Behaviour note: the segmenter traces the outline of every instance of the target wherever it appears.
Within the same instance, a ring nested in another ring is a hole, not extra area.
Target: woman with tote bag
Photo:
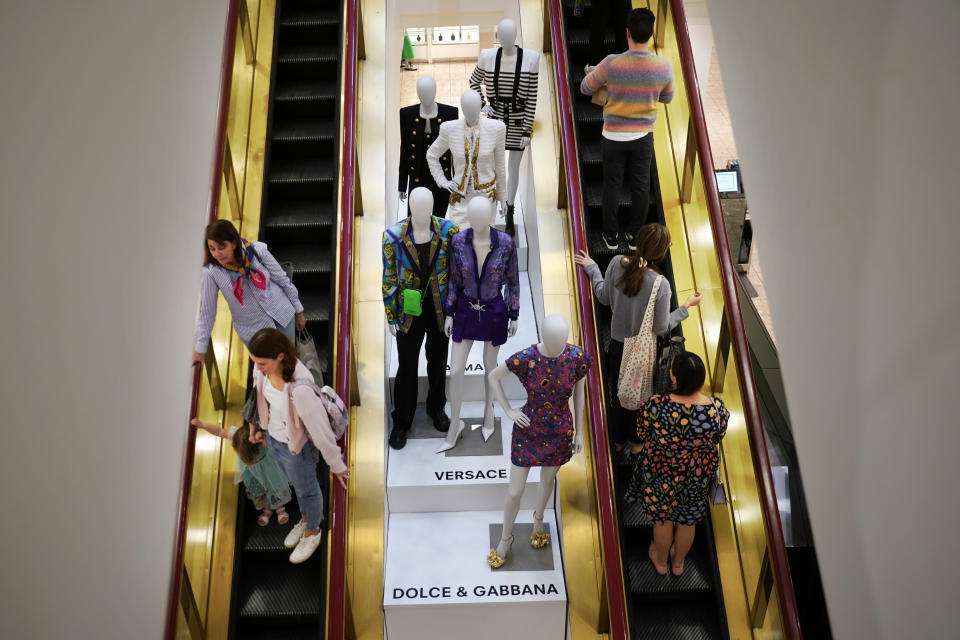
[[[584,250],[573,260],[585,269],[592,282],[595,300],[612,308],[611,339],[607,354],[606,374],[623,382],[623,389],[612,395],[609,421],[613,442],[618,452],[629,446],[631,454],[638,454],[642,448],[636,430],[636,410],[652,393],[652,381],[656,351],[656,336],[665,335],[689,316],[688,309],[699,304],[701,300],[699,292],[692,295],[677,309],[670,312],[671,291],[669,282],[659,271],[656,265],[664,259],[672,243],[669,231],[664,225],[653,223],[640,228],[635,238],[636,248],[632,256],[616,256],[610,261],[605,274],[601,275],[599,268]],[[620,375],[627,340],[636,343],[629,353],[628,362],[632,364],[623,380]],[[624,408],[618,396],[622,396],[633,409]],[[649,372],[645,377],[641,372],[647,363]],[[635,375],[639,368],[641,375]]]

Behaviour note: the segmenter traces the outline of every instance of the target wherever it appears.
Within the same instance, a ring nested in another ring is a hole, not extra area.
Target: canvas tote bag
[[[657,339],[652,330],[656,298],[663,278],[662,274],[658,275],[652,288],[639,333],[635,336],[629,337],[624,342],[623,354],[619,374],[617,392],[621,406],[629,410],[637,410],[652,395],[654,371],[656,359]]]

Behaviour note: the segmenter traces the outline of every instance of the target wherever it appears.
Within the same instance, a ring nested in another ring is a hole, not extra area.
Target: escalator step
[[[235,640],[262,640],[266,638],[281,638],[285,640],[316,640],[323,637],[323,630],[317,619],[317,616],[293,616],[282,618],[266,616],[262,617],[246,617],[234,634]]]
[[[265,217],[264,225],[267,230],[303,230],[332,227],[334,223],[333,204],[320,204],[315,201],[276,201],[271,203],[270,208]]]
[[[336,125],[332,120],[302,119],[291,119],[283,122],[277,122],[273,128],[271,139],[275,141],[287,142],[292,141],[333,141],[337,138],[338,132]]]
[[[338,83],[334,81],[325,82],[316,80],[300,80],[296,82],[286,83],[282,86],[277,86],[273,100],[277,102],[302,101],[329,100],[339,97]]]
[[[269,180],[270,184],[293,183],[306,183],[333,182],[336,170],[333,162],[329,160],[298,159],[272,162],[269,172]]]
[[[295,64],[325,62],[334,62],[338,60],[339,56],[339,52],[335,47],[320,45],[300,45],[290,48],[279,55],[277,59],[280,64]]]
[[[339,12],[335,11],[316,9],[304,9],[287,11],[285,6],[283,14],[280,20],[280,26],[286,28],[325,26],[338,26],[340,18]]]
[[[279,263],[288,262],[293,263],[293,272],[295,281],[298,274],[311,273],[324,273],[329,274],[331,270],[331,257],[328,251],[312,245],[294,245],[290,246],[277,246],[271,250]]]
[[[315,293],[300,294],[300,300],[304,307],[304,312],[306,317],[309,322],[328,322],[330,318],[330,299],[328,295]]]
[[[589,46],[590,30],[589,24],[584,21],[584,24],[580,25],[575,24],[568,27],[566,31],[566,38],[571,59],[578,59],[577,54],[581,54],[586,55],[586,50]],[[612,52],[616,44],[616,40],[612,29],[607,28],[604,37],[603,50]]]
[[[583,143],[579,148],[580,156],[580,161],[582,166],[591,165],[602,165],[602,142],[590,140]]]
[[[668,607],[655,601],[648,603],[636,604],[634,610],[636,622],[631,630],[631,637],[636,640],[718,640],[724,637],[712,607],[695,603],[673,603]]]
[[[241,618],[268,616],[278,618],[319,615],[321,611],[321,595],[317,588],[317,574],[322,570],[322,559],[325,554],[325,541],[309,560],[299,565],[292,565],[279,554],[270,554],[271,561],[254,562],[248,557],[244,559],[244,578],[239,597],[239,614]]]
[[[650,528],[653,524],[649,519],[641,502],[628,503],[624,501],[621,501],[620,510],[622,526],[629,528],[638,527]]]
[[[642,551],[634,550],[634,555],[629,556],[626,562],[632,595],[642,598],[684,598],[706,596],[711,593],[711,587],[709,569],[703,552],[695,547],[688,555],[684,562],[684,573],[680,576],[659,576],[646,554],[646,542]]]

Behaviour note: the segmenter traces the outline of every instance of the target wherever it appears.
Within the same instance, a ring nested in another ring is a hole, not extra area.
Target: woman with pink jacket
[[[302,517],[285,538],[285,547],[294,548],[289,561],[296,564],[306,561],[319,546],[322,533],[320,528],[324,513],[323,497],[317,477],[316,468],[321,454],[340,484],[345,487],[349,472],[336,441],[324,405],[312,388],[313,377],[307,367],[298,361],[293,343],[280,330],[269,328],[258,331],[251,339],[248,348],[255,366],[254,377],[260,426],[250,424],[250,441],[266,441],[271,452],[295,490]],[[290,384],[301,380],[312,383],[300,385]]]

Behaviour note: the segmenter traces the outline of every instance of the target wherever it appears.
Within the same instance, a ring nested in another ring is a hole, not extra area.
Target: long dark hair
[[[261,450],[264,445],[263,443],[253,443],[249,442],[250,430],[249,424],[245,424],[234,433],[232,440],[232,445],[242,462],[248,465],[252,465],[255,461]]]
[[[240,235],[231,221],[222,219],[212,223],[207,226],[205,232],[204,250],[205,254],[204,262],[204,266],[211,264],[219,264],[213,257],[206,242],[212,240],[217,243],[232,242],[235,244],[234,255],[234,262],[238,265],[243,265],[244,261],[243,256],[243,249]]]
[[[676,394],[684,396],[690,396],[700,391],[704,384],[706,376],[705,366],[701,358],[693,352],[684,351],[675,356],[671,366],[671,371],[676,381]]]
[[[285,355],[282,361],[282,377],[287,382],[291,382],[298,359],[294,344],[280,331],[274,328],[264,328],[255,333],[249,342],[248,349],[251,355],[260,358],[276,359],[281,354]]]
[[[630,297],[637,295],[642,285],[645,270],[650,269],[660,274],[659,268],[655,265],[664,259],[671,244],[671,238],[670,233],[666,226],[654,223],[641,226],[636,235],[636,249],[632,257],[624,262],[625,271],[616,284],[624,294]]]

